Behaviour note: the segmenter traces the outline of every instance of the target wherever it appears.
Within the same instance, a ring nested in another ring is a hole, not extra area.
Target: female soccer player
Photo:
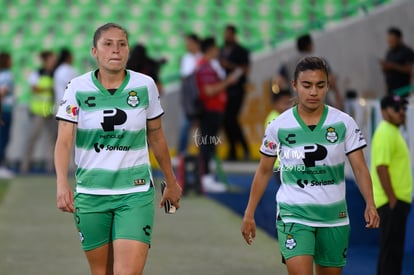
[[[317,274],[341,274],[342,267],[346,264],[346,254],[348,246],[350,228],[345,195],[345,177],[344,172],[345,158],[348,157],[360,190],[366,202],[365,217],[367,228],[378,228],[379,218],[373,201],[372,186],[370,175],[366,165],[362,149],[366,144],[364,137],[353,119],[345,113],[324,104],[324,99],[328,89],[328,70],[324,61],[316,57],[305,57],[297,64],[292,85],[297,94],[298,104],[282,114],[268,125],[260,149],[262,156],[251,187],[251,191],[241,230],[244,238],[248,244],[252,244],[256,231],[254,213],[272,174],[274,161],[279,157],[282,184],[277,194],[277,226],[280,248],[289,274],[312,275],[314,262]]]
[[[87,257],[92,274],[142,274],[151,240],[154,216],[154,184],[152,179],[147,143],[153,152],[163,172],[167,184],[161,203],[162,207],[168,198],[174,206],[178,209],[181,192],[172,169],[166,141],[161,124],[162,110],[156,85],[150,77],[125,69],[129,54],[128,37],[125,29],[115,23],[108,23],[98,28],[94,34],[92,52],[97,62],[98,69],[73,79],[68,85],[57,114],[59,122],[58,136],[55,149],[55,161],[57,177],[57,207],[63,211],[74,213],[74,217],[82,245]],[[75,160],[77,165],[76,178],[76,191],[72,191],[67,177],[71,148],[76,135]]]

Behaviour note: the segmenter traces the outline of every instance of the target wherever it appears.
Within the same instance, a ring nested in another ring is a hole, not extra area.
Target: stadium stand
[[[183,0],[156,1],[146,0],[133,1],[113,0],[94,1],[90,0],[52,0],[48,1],[36,0],[0,0],[0,29],[2,36],[0,43],[0,49],[10,50],[14,60],[14,73],[16,78],[17,90],[23,100],[28,74],[38,63],[36,53],[45,48],[55,50],[65,45],[70,46],[75,54],[75,66],[81,73],[93,67],[94,61],[90,54],[90,38],[96,27],[106,22],[113,21],[125,26],[130,31],[130,43],[140,42],[147,45],[150,55],[167,57],[169,61],[163,68],[161,75],[163,82],[168,83],[178,79],[178,70],[179,58],[183,54],[182,35],[186,32],[195,32],[201,35],[214,35],[220,37],[224,25],[230,22],[239,27],[241,42],[253,51],[257,52],[276,47],[282,41],[291,39],[301,33],[316,28],[323,28],[325,24],[333,20],[340,20],[346,17],[358,15],[361,11],[365,12],[390,0],[313,0],[309,1],[297,0],[267,0],[257,1],[227,0],[201,0],[197,1]]]

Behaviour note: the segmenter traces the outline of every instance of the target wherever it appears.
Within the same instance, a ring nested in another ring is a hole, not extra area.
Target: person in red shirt
[[[197,85],[200,95],[200,99],[203,111],[200,120],[200,132],[196,129],[194,139],[196,146],[200,148],[201,166],[201,181],[204,191],[211,192],[221,192],[226,190],[226,186],[215,181],[214,177],[210,172],[209,163],[215,152],[215,148],[221,141],[218,132],[222,124],[223,117],[227,101],[226,87],[236,82],[241,74],[241,70],[234,73],[225,78],[225,72],[220,66],[218,60],[219,51],[214,38],[208,37],[201,42],[201,49],[203,56],[199,62],[196,72],[196,79]]]

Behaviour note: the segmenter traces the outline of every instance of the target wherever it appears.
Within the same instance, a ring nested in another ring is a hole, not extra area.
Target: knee
[[[144,270],[142,270],[136,266],[120,265],[116,265],[114,268],[114,275],[142,275],[143,271]]]

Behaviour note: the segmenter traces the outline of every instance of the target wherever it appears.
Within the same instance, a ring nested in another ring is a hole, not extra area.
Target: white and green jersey
[[[95,72],[90,72],[73,79],[68,85],[56,116],[59,119],[77,123],[75,155],[75,162],[77,166],[76,177],[76,189],[77,193],[96,194],[123,194],[137,192],[143,192],[148,190],[152,179],[147,142],[146,124],[148,120],[157,118],[163,114],[158,91],[154,82],[149,76],[127,70],[125,79],[118,89],[112,94],[102,86],[96,77]]]
[[[278,214],[284,222],[294,222],[312,226],[320,226],[325,227],[347,225],[349,221],[345,195],[345,180],[344,169],[346,157],[349,153],[367,146],[365,140],[355,121],[348,115],[334,108],[325,105],[323,113],[319,123],[312,128],[305,124],[298,114],[296,106],[284,112],[267,126],[260,150],[262,154],[280,158],[281,184],[276,197]]]

